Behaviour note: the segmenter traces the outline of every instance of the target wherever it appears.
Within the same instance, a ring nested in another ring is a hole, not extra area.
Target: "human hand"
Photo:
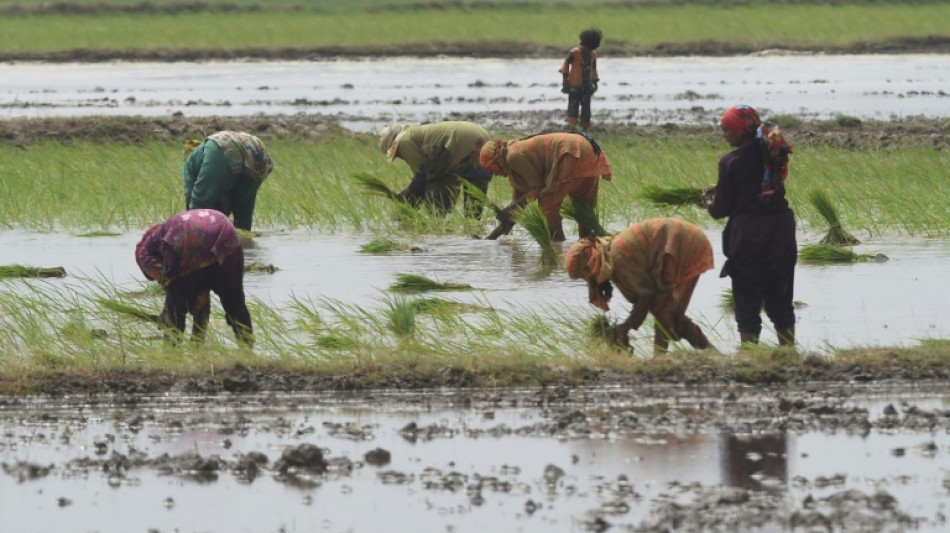
[[[486,235],[486,240],[497,240],[500,236],[508,234],[514,226],[513,222],[509,223],[501,222],[487,237]]]
[[[616,346],[626,348],[630,348],[629,337],[629,329],[621,324],[613,328],[612,343]]]
[[[562,85],[561,92],[564,94],[569,94],[570,92],[570,88],[568,84],[567,83],[563,83]]]
[[[700,193],[700,197],[696,204],[700,207],[706,208],[714,202],[715,196],[715,187],[706,187],[701,189]]]
[[[509,225],[513,227],[515,223],[514,216],[513,217],[514,205],[510,205],[498,211],[496,215],[496,219],[500,222],[501,225]]]

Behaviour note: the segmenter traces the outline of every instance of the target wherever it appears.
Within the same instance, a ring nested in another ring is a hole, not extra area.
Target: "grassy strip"
[[[184,208],[180,181],[181,165],[180,142],[104,143],[78,142],[41,142],[26,147],[0,146],[0,161],[18,161],[4,168],[0,206],[0,227],[49,231],[140,231]],[[486,232],[487,221],[473,221],[458,210],[443,218],[421,210],[399,210],[400,205],[365,194],[351,176],[362,171],[393,184],[400,179],[399,169],[387,164],[375,146],[374,135],[328,134],[316,142],[283,138],[265,139],[278,165],[273,177],[262,186],[255,209],[255,228],[291,229],[301,227],[327,231],[371,232],[378,234],[436,233],[469,234]],[[816,144],[798,143],[788,183],[788,198],[802,226],[817,231],[827,230],[827,221],[806,196],[815,188],[836,199],[842,218],[851,228],[868,234],[903,233],[929,236],[950,234],[950,202],[936,201],[946,197],[940,177],[950,165],[950,151],[919,142],[891,147],[869,146],[854,149],[822,142]],[[706,227],[715,225],[704,210],[658,206],[642,200],[640,195],[650,188],[692,187],[698,175],[714,182],[718,158],[729,149],[711,129],[705,136],[691,129],[682,133],[663,131],[618,132],[599,136],[599,143],[610,156],[616,179],[602,184],[596,211],[604,225],[620,227],[648,218],[673,215]],[[487,194],[494,204],[505,204],[512,192],[504,180],[494,179]],[[142,183],[150,183],[143,194]]]
[[[261,374],[296,375],[294,379],[268,381],[276,386],[309,387],[315,390],[384,386],[423,387],[444,385],[467,386],[504,386],[625,382],[707,382],[776,383],[817,380],[950,378],[950,341],[928,341],[915,348],[850,350],[829,356],[763,347],[728,355],[711,352],[674,352],[660,356],[641,356],[609,347],[602,339],[606,331],[602,319],[585,320],[575,312],[541,316],[536,308],[501,311],[487,307],[475,312],[438,300],[394,299],[383,313],[332,300],[316,302],[295,300],[279,310],[254,300],[250,301],[257,343],[254,350],[237,347],[218,307],[213,308],[210,330],[204,343],[166,344],[147,310],[116,299],[110,286],[92,287],[91,293],[49,286],[33,287],[25,284],[17,290],[0,289],[0,393],[122,391],[130,383],[139,383],[139,391],[179,389],[192,378],[221,383],[232,369]]]
[[[558,55],[575,42],[580,19],[605,31],[604,54],[635,53],[690,42],[718,42],[760,48],[842,45],[898,37],[948,36],[945,20],[950,19],[950,5],[937,3],[896,3],[828,5],[797,4],[699,5],[664,5],[632,8],[549,5],[542,10],[530,5],[470,7],[463,9],[425,9],[334,13],[279,11],[194,12],[184,16],[163,13],[74,15],[60,14],[0,17],[0,53],[75,50],[178,50],[183,49],[232,50],[237,42],[245,49],[291,49],[324,47],[327,52],[372,47],[385,50],[394,45],[426,44],[431,53],[433,46],[464,43],[471,49],[481,46],[523,51],[528,43]],[[769,20],[768,24],[747,24],[747,20]],[[209,27],[218,28],[213,32],[204,31]],[[518,44],[510,39],[518,35]]]

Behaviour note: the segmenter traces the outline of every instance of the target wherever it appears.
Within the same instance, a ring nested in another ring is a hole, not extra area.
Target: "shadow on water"
[[[27,533],[68,530],[106,533],[133,531],[379,531],[380,524],[397,524],[401,530],[474,532],[488,529],[534,531],[671,530],[786,531],[809,524],[837,531],[942,531],[948,473],[938,465],[948,452],[947,394],[939,389],[891,390],[849,387],[819,393],[793,390],[591,389],[543,392],[468,391],[454,394],[368,393],[359,398],[344,396],[253,396],[140,398],[131,403],[101,399],[92,405],[76,400],[16,400],[0,403],[0,509],[6,530]]]

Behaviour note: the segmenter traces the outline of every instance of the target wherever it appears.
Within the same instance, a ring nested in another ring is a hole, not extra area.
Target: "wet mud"
[[[669,531],[941,531],[946,522],[939,502],[946,498],[950,478],[944,470],[927,474],[948,453],[950,416],[940,382],[921,382],[914,386],[816,385],[777,389],[731,385],[714,387],[552,387],[534,391],[480,390],[417,394],[370,391],[357,395],[234,394],[196,397],[124,396],[78,397],[52,403],[27,399],[0,399],[0,486],[6,495],[0,509],[10,512],[10,502],[27,503],[43,513],[28,519],[14,513],[10,525],[23,532],[42,531],[53,517],[95,508],[102,501],[122,501],[141,513],[131,520],[77,518],[83,530],[112,532],[132,524],[150,531],[232,531],[241,526],[257,531],[309,531],[318,524],[335,531],[369,531],[383,519],[413,522],[417,531],[478,531],[490,526],[507,530],[664,532]],[[217,489],[239,504],[211,519],[193,510],[201,495]],[[828,461],[828,450],[852,449],[864,457]],[[272,509],[241,507],[267,491]]]

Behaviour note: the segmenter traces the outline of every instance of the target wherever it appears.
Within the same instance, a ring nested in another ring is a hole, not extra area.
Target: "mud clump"
[[[326,472],[329,466],[321,449],[313,444],[306,443],[285,450],[280,458],[275,464],[273,468],[283,476],[293,475],[298,473],[315,474],[322,474]]]

